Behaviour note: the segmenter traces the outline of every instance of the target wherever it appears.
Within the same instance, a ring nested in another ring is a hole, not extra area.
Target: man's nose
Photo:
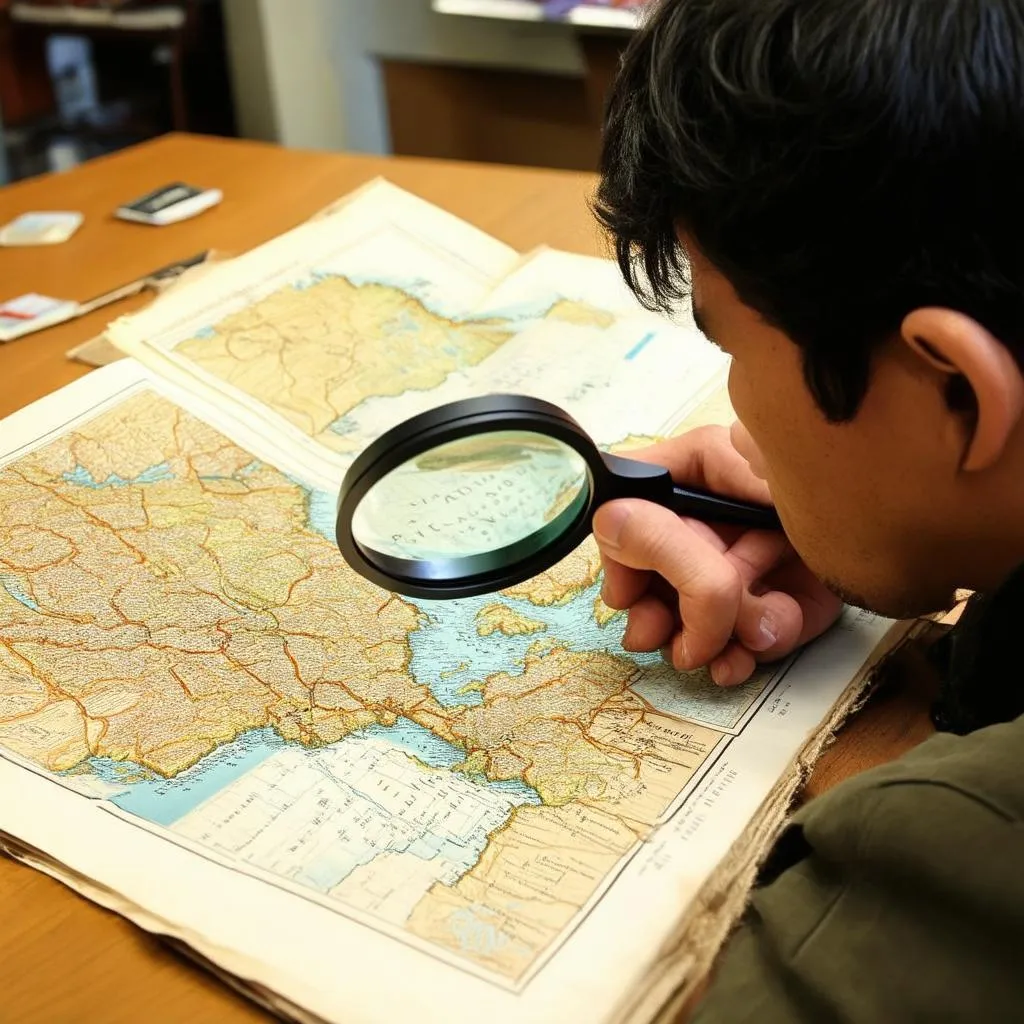
[[[746,427],[737,419],[732,425],[730,431],[731,442],[736,450],[748,463],[752,472],[761,479],[766,479],[761,453]]]

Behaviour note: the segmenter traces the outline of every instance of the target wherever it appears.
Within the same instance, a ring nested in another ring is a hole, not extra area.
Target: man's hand
[[[625,499],[607,503],[594,515],[594,532],[600,548],[605,574],[602,596],[608,607],[630,610],[623,646],[632,652],[662,649],[679,671],[706,665],[719,685],[735,685],[749,678],[758,662],[778,659],[826,630],[839,615],[842,605],[806,568],[782,533],[717,527],[682,517],[648,501]],[[770,503],[769,491],[732,445],[726,428],[707,426],[628,456],[668,467],[676,482],[741,499]]]

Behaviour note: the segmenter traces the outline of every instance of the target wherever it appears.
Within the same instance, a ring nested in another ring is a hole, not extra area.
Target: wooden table
[[[602,251],[602,242],[584,201],[594,179],[585,174],[411,160],[394,160],[290,151],[260,144],[177,135],[164,138],[68,172],[0,189],[0,224],[27,210],[78,209],[86,215],[85,224],[69,243],[54,247],[0,250],[0,279],[4,300],[30,290],[81,301],[204,248],[237,254],[289,228],[378,174],[446,208],[522,251],[542,243],[590,254]],[[126,1024],[137,1021],[224,1024],[267,1019],[264,1014],[133,926],[78,897],[45,876],[0,857],[0,1024]],[[931,730],[926,717],[931,685],[919,665],[901,674],[853,720],[819,764],[806,790],[813,795],[856,771],[891,758],[923,739]],[[83,374],[87,368],[64,359],[66,350],[100,332],[108,320],[147,301],[137,297],[78,321],[0,347],[0,415],[5,415]],[[175,179],[224,189],[224,204],[192,221],[162,229],[116,222],[110,213],[119,203]]]

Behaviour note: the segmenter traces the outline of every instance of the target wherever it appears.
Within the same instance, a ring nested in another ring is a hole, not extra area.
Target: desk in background
[[[0,189],[0,224],[30,209],[82,209],[86,223],[66,245],[31,249],[0,249],[0,281],[5,299],[31,290],[82,300],[202,249],[238,254],[292,227],[378,174],[469,221],[523,252],[541,244],[588,254],[603,254],[602,241],[585,203],[594,178],[579,173],[297,152],[260,144],[175,135],[93,162],[73,171]],[[47,877],[0,857],[0,1020],[29,1024],[128,1024],[143,1020],[153,1024],[238,1024],[268,1019],[263,1013],[126,921],[89,903]],[[919,660],[894,674],[894,679],[845,730],[819,764],[806,789],[811,795],[864,768],[893,758],[928,735],[930,685]],[[148,301],[142,297],[0,348],[0,415],[8,414],[88,371],[65,359],[65,351],[99,333],[111,317],[124,314]],[[121,202],[175,178],[224,189],[224,204],[192,221],[163,229],[116,222],[110,213]]]

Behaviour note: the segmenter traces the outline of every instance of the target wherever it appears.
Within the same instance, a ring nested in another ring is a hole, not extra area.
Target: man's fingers
[[[649,571],[633,569],[619,563],[602,551],[603,580],[601,594],[602,599],[609,608],[620,610],[631,607],[649,588],[653,574]]]
[[[754,672],[757,666],[756,660],[753,654],[739,643],[730,643],[722,653],[709,664],[709,671],[715,683],[720,686],[725,687],[735,686],[747,681]]]
[[[691,517],[681,517],[683,522],[694,532],[699,536],[705,539],[717,550],[724,552],[729,549],[740,534],[742,528],[715,526]]]
[[[823,588],[814,594],[802,593],[794,594],[794,599],[800,604],[803,621],[803,626],[798,642],[799,646],[819,636],[832,626],[839,617],[843,609],[843,601]]]
[[[802,618],[802,628],[796,644],[801,645],[822,634],[836,621],[843,609],[843,602],[818,580],[802,562],[795,558],[788,562],[784,562],[777,570],[770,574],[766,581],[772,591],[780,591],[792,597],[800,607]]]
[[[786,559],[793,556],[793,550],[784,534],[780,531],[748,530],[740,535],[728,548],[726,556],[737,570],[745,586],[750,587],[778,566]]]
[[[679,617],[674,608],[653,595],[644,595],[630,608],[626,630],[621,644],[625,650],[635,652],[646,652],[658,650],[671,640],[672,636],[680,629]]]
[[[658,572],[677,590],[683,629],[678,645],[676,666],[683,670],[707,663],[724,648],[733,632],[743,590],[739,574],[717,547],[696,533],[670,511],[652,503],[636,500],[616,500],[600,508],[594,518],[594,532],[603,553],[613,561],[636,570]]]
[[[717,426],[708,426],[695,429],[679,436],[636,451],[626,453],[627,457],[664,466],[676,481],[742,499],[765,503],[770,501],[769,491],[765,482],[754,475],[745,459],[738,453],[732,444],[728,428]]]
[[[741,600],[736,622],[735,637],[745,648],[767,660],[788,654],[801,644],[804,625],[803,609],[794,597],[781,591],[770,591],[756,596],[745,590]]]
[[[842,602],[819,584],[812,592],[787,593],[781,590],[771,590],[755,596],[746,591],[741,601],[735,633],[737,641],[745,647],[757,661],[771,661],[785,656],[826,631],[837,619],[842,609]]]
[[[799,568],[798,581],[810,584],[816,595],[819,590],[826,598],[828,593],[795,558],[794,552],[782,533],[770,531],[748,531],[731,546],[726,555],[743,580],[744,592],[738,613],[735,634],[738,640],[749,650],[767,658],[785,656],[807,640],[805,607],[809,612],[812,602],[803,601],[799,592],[791,593],[788,588],[779,586],[779,578],[788,574],[774,572],[789,559]]]

